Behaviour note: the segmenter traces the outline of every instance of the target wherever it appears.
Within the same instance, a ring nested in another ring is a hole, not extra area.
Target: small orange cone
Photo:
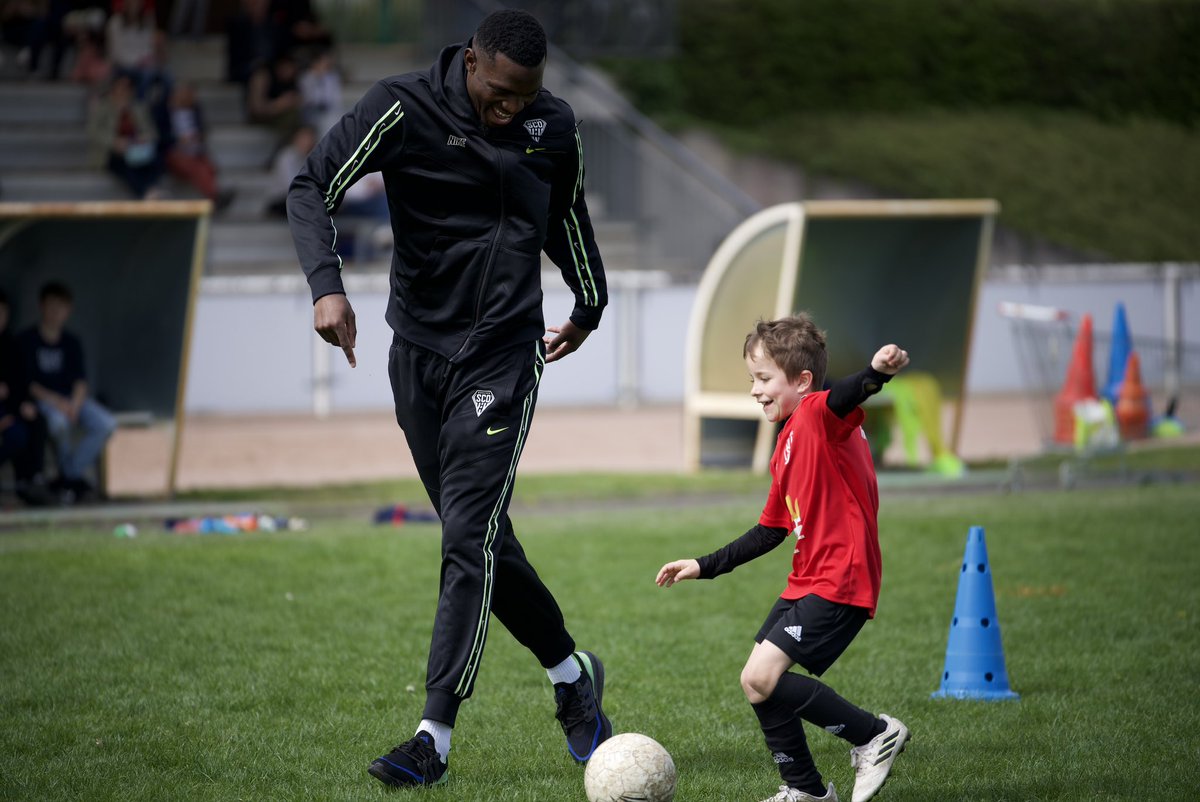
[[[1074,406],[1082,400],[1097,399],[1092,359],[1093,336],[1091,315],[1085,313],[1081,319],[1080,328],[1075,341],[1071,359],[1062,389],[1055,399],[1055,428],[1054,441],[1061,443],[1070,444],[1074,442],[1075,430],[1075,417]]]
[[[1123,380],[1120,386],[1115,411],[1121,438],[1125,440],[1142,439],[1148,436],[1149,410],[1149,395],[1142,383],[1140,372],[1140,359],[1136,351],[1132,351],[1129,355]]]

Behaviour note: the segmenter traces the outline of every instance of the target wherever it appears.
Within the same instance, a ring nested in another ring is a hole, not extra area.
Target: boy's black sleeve
[[[843,418],[873,395],[879,392],[884,384],[891,379],[891,375],[882,373],[869,366],[858,373],[842,378],[832,385],[827,396],[827,406],[838,418]]]
[[[769,527],[759,524],[749,530],[744,534],[727,545],[708,555],[698,558],[700,569],[700,578],[709,579],[731,571],[738,566],[765,554],[776,547],[786,538],[788,530],[784,528]]]

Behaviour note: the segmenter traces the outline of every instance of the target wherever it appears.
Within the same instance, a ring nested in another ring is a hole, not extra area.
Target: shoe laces
[[[595,719],[596,707],[591,683],[584,678],[556,690],[556,717],[566,730]]]
[[[787,785],[780,785],[778,793],[763,802],[795,802],[799,797],[800,792]]]
[[[430,736],[423,737],[418,735],[401,744],[394,747],[392,751],[411,757],[416,764],[423,766],[434,760],[440,763],[441,759],[434,746]]]

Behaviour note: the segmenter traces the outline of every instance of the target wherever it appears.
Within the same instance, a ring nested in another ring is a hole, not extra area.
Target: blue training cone
[[[1100,395],[1115,407],[1125,375],[1129,355],[1132,349],[1131,339],[1124,304],[1119,302],[1115,306],[1114,319],[1110,347],[1108,377]]]
[[[1010,689],[1005,663],[983,528],[976,525],[969,530],[960,576],[953,619],[950,627],[944,668],[940,689],[932,694],[932,698],[999,700],[1020,698]]]

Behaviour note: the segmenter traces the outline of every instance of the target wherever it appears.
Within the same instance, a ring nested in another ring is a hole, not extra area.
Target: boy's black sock
[[[845,700],[828,686],[814,678],[786,671],[780,678],[772,697],[795,712],[798,717],[817,725],[857,746],[864,744],[887,727],[882,720]]]
[[[779,702],[774,694],[765,701],[752,705],[757,716],[768,748],[771,752],[783,782],[793,788],[820,797],[825,795],[826,789],[808,748],[801,719],[795,715],[789,704]]]

